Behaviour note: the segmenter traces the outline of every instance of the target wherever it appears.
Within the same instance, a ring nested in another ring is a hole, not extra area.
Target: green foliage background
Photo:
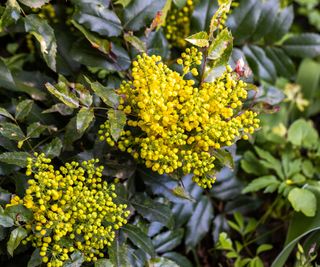
[[[119,0],[115,1],[85,0],[60,1],[38,0],[9,0],[0,4],[0,205],[0,266],[40,266],[39,256],[30,246],[20,245],[25,234],[12,224],[12,217],[25,214],[19,210],[8,216],[3,209],[14,194],[24,197],[28,179],[25,174],[26,158],[34,152],[43,152],[58,165],[73,160],[99,158],[105,167],[104,174],[111,182],[114,176],[120,179],[118,194],[123,202],[128,204],[132,213],[129,224],[119,230],[116,241],[108,250],[108,258],[97,261],[94,266],[164,266],[168,267],[215,266],[293,266],[313,266],[318,259],[316,252],[319,246],[320,212],[320,167],[319,117],[320,107],[320,68],[319,1],[242,0],[233,9],[226,22],[234,37],[234,47],[229,63],[233,68],[241,57],[254,73],[249,77],[258,87],[257,94],[251,96],[252,105],[261,112],[262,128],[249,142],[239,141],[221,160],[223,166],[212,189],[203,190],[191,181],[191,175],[184,176],[181,181],[153,173],[139,165],[128,155],[108,146],[96,137],[99,127],[118,104],[119,100],[115,92],[122,80],[127,79],[132,60],[140,53],[161,55],[165,62],[173,67],[182,49],[171,45],[165,36],[166,26],[157,20],[162,9],[162,21],[170,9],[185,7],[185,0]],[[207,0],[194,1],[194,10],[190,19],[190,35],[207,30],[219,3]],[[114,137],[121,129],[121,119],[114,114]],[[77,254],[66,266],[80,266],[83,262]],[[214,66],[210,79],[220,72],[219,66]]]

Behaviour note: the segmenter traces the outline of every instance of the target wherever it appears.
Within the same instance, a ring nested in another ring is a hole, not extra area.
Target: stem
[[[196,267],[202,267],[198,256],[195,250],[196,249],[192,249],[192,253],[196,263]]]
[[[205,69],[206,64],[208,55],[208,49],[207,47],[203,53],[204,55],[204,60],[201,72],[202,72],[201,75],[201,79],[199,87],[200,88],[204,81]]]

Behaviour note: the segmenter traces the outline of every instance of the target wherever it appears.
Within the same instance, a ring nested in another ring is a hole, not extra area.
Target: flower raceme
[[[37,155],[36,159],[29,158],[26,175],[34,177],[28,181],[29,186],[23,199],[15,196],[9,205],[13,205],[22,204],[32,211],[34,219],[29,223],[23,226],[29,231],[29,235],[23,243],[32,242],[33,247],[39,247],[43,262],[52,267],[61,266],[70,258],[70,254],[77,250],[83,253],[86,261],[95,261],[99,257],[104,257],[103,250],[106,246],[110,246],[115,237],[115,230],[127,223],[127,218],[130,212],[125,210],[128,206],[120,204],[115,204],[114,199],[118,197],[115,193],[115,185],[106,182],[101,179],[103,167],[96,167],[97,160],[84,161],[80,164],[77,162],[68,163],[56,170],[50,163],[50,159],[46,158],[43,154]]]
[[[243,110],[243,102],[247,97],[247,86],[231,68],[227,66],[227,71],[213,82],[202,82],[198,88],[193,80],[187,80],[183,77],[188,71],[197,76],[197,70],[193,66],[201,63],[202,55],[196,48],[188,49],[177,62],[183,66],[183,76],[161,62],[161,56],[149,56],[145,54],[137,57],[133,64],[132,73],[133,81],[123,81],[118,92],[122,97],[118,109],[123,110],[128,116],[127,124],[117,143],[111,138],[109,130],[110,126],[108,121],[101,125],[99,133],[101,140],[105,140],[112,146],[116,144],[120,150],[129,152],[136,159],[140,160],[149,168],[161,174],[182,174],[194,173],[193,180],[201,187],[210,188],[214,182],[215,158],[212,154],[223,147],[230,146],[239,138],[248,139],[248,134],[252,134],[259,125],[259,120],[256,113],[250,110]]]

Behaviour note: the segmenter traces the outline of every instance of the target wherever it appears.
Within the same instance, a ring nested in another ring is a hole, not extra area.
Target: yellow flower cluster
[[[252,134],[259,125],[259,120],[256,113],[250,110],[242,110],[243,101],[247,98],[247,85],[228,67],[226,72],[213,82],[205,82],[196,87],[194,80],[186,80],[178,72],[173,71],[161,62],[161,57],[144,55],[138,57],[133,63],[132,73],[133,81],[124,81],[118,92],[122,97],[118,108],[123,110],[128,116],[126,129],[122,132],[117,145],[120,150],[129,152],[134,158],[139,159],[149,168],[161,174],[172,174],[181,171],[185,174],[194,173],[193,180],[202,187],[211,187],[214,180],[213,174],[215,157],[212,152],[226,146],[231,146],[238,138],[248,139],[248,134]],[[184,64],[186,60],[197,64],[201,63],[199,54],[187,49],[182,59],[178,59],[178,63],[183,65],[183,69],[190,66]],[[111,145],[115,145],[108,132],[109,122],[107,121],[99,131],[100,139],[105,140]]]
[[[190,18],[192,13],[194,9],[194,5],[193,0],[187,0],[186,5],[180,9],[175,6],[171,7],[167,15],[165,28],[166,37],[172,45],[178,47],[183,48],[187,45],[185,39],[190,33]]]
[[[24,242],[31,241],[33,246],[39,248],[42,261],[50,267],[56,267],[63,266],[63,263],[69,259],[71,254],[75,251],[80,251],[84,256],[85,260],[89,262],[96,261],[98,257],[104,257],[103,250],[105,246],[110,246],[115,237],[115,230],[127,223],[127,218],[130,211],[126,211],[127,205],[123,204],[115,204],[114,200],[117,196],[115,193],[115,185],[106,182],[101,179],[103,167],[96,167],[95,164],[99,160],[94,160],[85,161],[80,164],[77,162],[68,163],[56,170],[50,163],[50,159],[46,158],[43,154],[37,155],[36,159],[28,158],[28,164],[26,173],[28,176],[33,175],[32,179],[28,180],[29,186],[23,199],[15,196],[9,205],[23,204],[33,212],[34,218],[32,222],[28,223],[24,226],[30,233]]]

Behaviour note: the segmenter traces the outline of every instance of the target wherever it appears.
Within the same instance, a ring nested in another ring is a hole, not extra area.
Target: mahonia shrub
[[[57,170],[50,162],[52,161],[43,154],[35,154],[36,158],[28,158],[28,162],[26,174],[32,178],[28,180],[29,186],[23,199],[15,195],[7,206],[22,205],[31,210],[34,219],[22,226],[28,231],[28,236],[23,243],[31,242],[34,247],[39,248],[42,261],[49,266],[63,266],[64,262],[70,259],[70,255],[75,251],[81,251],[86,262],[96,261],[100,257],[104,257],[103,251],[106,246],[110,246],[115,237],[115,231],[125,224],[129,215],[126,204],[116,204],[115,185],[102,180],[102,174],[103,166],[96,167],[97,160],[93,159],[88,161],[67,163]]]
[[[193,180],[201,187],[210,188],[215,179],[213,175],[215,168],[213,152],[225,146],[231,146],[238,138],[248,139],[248,134],[252,134],[259,125],[259,120],[256,113],[250,110],[242,110],[243,103],[247,98],[247,85],[229,65],[223,74],[212,82],[201,82],[197,87],[193,79],[185,79],[186,74],[198,75],[198,70],[193,66],[201,64],[202,53],[193,47],[187,49],[177,61],[182,67],[183,71],[182,75],[172,70],[162,62],[160,56],[149,56],[145,54],[138,56],[137,60],[133,62],[132,75],[133,81],[123,81],[118,91],[121,98],[118,109],[123,110],[128,116],[125,130],[121,132],[121,136],[116,144],[118,148],[131,154],[136,159],[141,161],[149,168],[161,174],[168,174],[175,175],[193,173]],[[110,124],[107,120],[100,128],[99,134],[101,140],[106,140],[111,146],[115,145],[110,133]]]

